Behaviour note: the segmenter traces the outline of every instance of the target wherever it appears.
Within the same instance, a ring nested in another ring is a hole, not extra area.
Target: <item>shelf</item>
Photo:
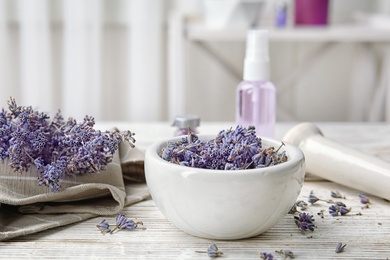
[[[384,28],[355,25],[339,25],[337,26],[313,27],[301,27],[281,29],[273,28],[268,29],[269,31],[269,36],[271,41],[314,42],[334,41],[335,42],[390,42],[390,28]],[[223,29],[214,29],[208,28],[199,23],[189,23],[186,30],[187,39],[194,41],[206,41],[210,42],[215,41],[244,41],[246,36],[246,29],[235,28]]]

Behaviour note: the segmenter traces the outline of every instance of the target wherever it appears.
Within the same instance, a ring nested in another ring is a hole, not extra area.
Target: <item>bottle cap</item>
[[[249,30],[247,34],[246,50],[244,64],[244,80],[253,81],[269,81],[269,71],[268,36],[268,30]]]
[[[178,115],[180,116],[176,116],[174,121],[172,125],[180,128],[195,128],[199,126],[200,124],[200,117],[196,115]]]

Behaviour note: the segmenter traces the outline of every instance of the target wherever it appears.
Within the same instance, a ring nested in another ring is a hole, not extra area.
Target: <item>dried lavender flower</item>
[[[305,210],[307,209],[308,205],[305,201],[301,200],[300,200],[296,202],[296,206],[299,207],[300,207],[300,209],[304,211]]]
[[[260,258],[266,260],[273,260],[274,258],[272,254],[270,253],[264,252],[260,252]]]
[[[191,167],[200,168],[224,170],[230,170],[249,169],[266,167],[279,164],[288,160],[284,151],[279,153],[280,146],[276,151],[274,147],[263,148],[261,139],[256,136],[255,127],[251,126],[245,128],[241,126],[237,126],[234,130],[230,129],[220,131],[214,139],[205,142],[200,140],[195,133],[190,133],[177,142],[169,142],[162,150],[160,154],[161,158],[172,163]],[[285,145],[282,142],[281,146]]]
[[[363,194],[359,194],[360,202],[363,204],[370,204],[370,200],[369,197]]]
[[[207,251],[194,251],[197,253],[207,253],[209,257],[215,258],[216,257],[222,256],[223,254],[223,252],[219,251],[219,250],[216,244],[215,243],[211,243],[208,248]]]
[[[102,219],[100,223],[97,225],[96,226],[101,232],[103,234],[110,233],[111,231],[111,230],[107,221],[105,220],[107,219]]]
[[[296,204],[294,204],[289,211],[288,214],[295,214],[300,212],[297,210]]]
[[[336,253],[340,253],[343,252],[346,246],[346,244],[341,244],[343,243],[339,242],[336,247],[335,251]]]
[[[110,232],[111,234],[118,230],[122,230],[126,229],[128,230],[132,230],[137,228],[139,224],[143,225],[143,223],[141,222],[136,222],[132,220],[130,220],[123,214],[121,214],[116,217],[116,227]]]
[[[279,254],[283,257],[284,260],[289,259],[291,259],[295,258],[294,254],[291,250],[285,249],[287,250],[284,250],[274,251]]]
[[[114,153],[116,152],[121,141],[128,141],[133,148],[135,140],[132,133],[128,131],[121,132],[117,131],[98,131],[93,128],[95,122],[93,117],[85,116],[83,122],[77,123],[75,119],[69,118],[66,122],[63,118],[59,110],[50,122],[48,114],[33,110],[31,106],[18,106],[12,96],[8,102],[8,112],[3,109],[0,115],[0,159],[4,161],[7,157],[11,167],[17,172],[23,172],[34,166],[39,170],[38,179],[38,185],[44,185],[49,187],[51,191],[60,191],[60,181],[67,175],[73,175],[99,173],[107,168],[107,164],[111,162]]]
[[[308,198],[308,202],[313,205],[315,203],[318,201],[323,201],[328,203],[332,203],[334,201],[330,200],[327,200],[321,199],[316,196],[315,196],[313,191],[311,191],[309,196]]]
[[[334,217],[339,215],[344,216],[350,213],[351,212],[351,208],[347,208],[347,207],[344,203],[340,202],[336,202],[336,203],[330,206],[329,209],[329,214],[330,214]],[[361,213],[359,212],[357,213],[353,214],[355,215],[361,215]]]
[[[300,210],[304,211],[305,210],[306,210],[308,205],[305,201],[299,200],[300,201],[296,201],[294,205],[292,207],[288,213],[289,214],[301,213],[300,212],[299,210],[298,212],[298,207],[300,207]]]
[[[219,251],[219,250],[216,244],[215,243],[211,243],[208,248],[207,251],[208,256],[211,257],[218,257],[223,255],[223,252]]]
[[[346,197],[342,195],[339,191],[331,191],[331,197],[336,198],[340,198],[345,199]]]
[[[312,215],[311,215],[307,213],[301,213],[297,216],[294,216],[294,221],[297,226],[301,231],[305,231],[309,230],[314,231],[315,226],[316,227],[313,222],[315,221]]]

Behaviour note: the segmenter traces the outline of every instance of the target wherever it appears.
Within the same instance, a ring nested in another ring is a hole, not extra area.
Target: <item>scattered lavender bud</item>
[[[335,205],[331,205],[329,208],[329,215],[330,213],[333,217],[338,216],[339,212],[339,208]]]
[[[331,191],[331,197],[336,198],[340,198],[345,199],[346,197],[342,195],[339,191]]]
[[[340,253],[343,252],[346,246],[346,244],[341,244],[343,243],[339,242],[336,247],[335,251],[336,253]]]
[[[233,170],[261,168],[279,164],[287,161],[287,157],[284,151],[278,152],[283,145],[283,142],[277,150],[273,147],[263,148],[261,139],[256,136],[255,127],[251,126],[245,128],[241,126],[237,126],[234,130],[230,129],[220,131],[214,139],[207,141],[201,141],[195,133],[191,133],[177,142],[168,142],[166,146],[162,148],[160,155],[164,160],[181,165],[198,168],[225,170]]]
[[[289,214],[301,213],[300,212],[297,208],[300,207],[300,210],[304,211],[305,210],[306,210],[308,205],[305,201],[299,200],[300,201],[296,201],[288,213]]]
[[[223,255],[223,252],[219,251],[219,250],[216,244],[215,243],[211,243],[208,248],[207,251],[208,256],[211,257],[218,257]]]
[[[305,231],[309,230],[314,231],[315,226],[316,227],[313,222],[315,221],[312,215],[311,215],[307,213],[301,213],[297,216],[294,216],[294,221],[297,226],[301,231]]]
[[[321,199],[314,195],[313,191],[311,191],[309,196],[308,198],[308,202],[313,205],[315,203],[318,201],[323,201],[328,203],[332,203],[334,201],[330,200],[325,200]]]
[[[143,225],[143,223],[141,222],[136,222],[132,220],[127,219],[125,215],[123,214],[121,214],[116,217],[116,227],[110,232],[111,234],[118,230],[122,230],[126,229],[128,230],[132,230],[137,228],[139,224]]]
[[[347,207],[345,203],[337,201],[333,203],[337,206],[340,206]]]
[[[303,211],[307,209],[308,205],[305,201],[301,200],[300,200],[296,202],[296,206],[301,208],[302,211],[303,209]]]
[[[360,202],[363,204],[370,204],[370,199],[368,198],[369,197],[363,194],[359,194]]]
[[[264,260],[273,260],[274,258],[272,254],[270,253],[264,252],[260,252],[260,258]]]
[[[194,251],[197,253],[207,253],[209,257],[216,258],[214,257],[219,257],[223,255],[223,252],[219,251],[219,250],[216,244],[215,243],[211,243],[208,248],[207,251]]]
[[[347,207],[344,203],[340,202],[336,202],[336,203],[330,206],[329,209],[329,214],[330,214],[334,217],[339,215],[344,216],[348,214],[350,215],[352,214],[349,214],[351,210],[351,208],[347,208]],[[359,212],[357,213],[353,214],[355,215],[361,215],[361,213]]]
[[[288,214],[295,214],[300,212],[298,211],[297,208],[295,203],[289,211]]]
[[[111,231],[111,230],[107,221],[105,220],[107,219],[102,219],[100,223],[97,225],[96,225],[99,230],[100,230],[102,234],[110,233]]]
[[[348,214],[351,210],[351,208],[347,208],[343,206],[339,206],[339,209],[340,215],[344,216],[344,215]]]
[[[279,254],[283,257],[284,260],[288,259],[292,259],[295,258],[294,253],[290,250],[286,249],[288,250],[284,250],[274,251]]]

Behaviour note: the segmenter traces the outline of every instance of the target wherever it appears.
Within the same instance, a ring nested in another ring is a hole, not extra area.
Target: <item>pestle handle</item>
[[[374,195],[390,200],[390,163],[373,156],[351,148],[326,138],[322,133],[318,127],[310,123],[302,123],[292,128],[283,138],[283,140],[299,147],[303,152],[305,156],[306,166],[306,172],[334,182]]]

